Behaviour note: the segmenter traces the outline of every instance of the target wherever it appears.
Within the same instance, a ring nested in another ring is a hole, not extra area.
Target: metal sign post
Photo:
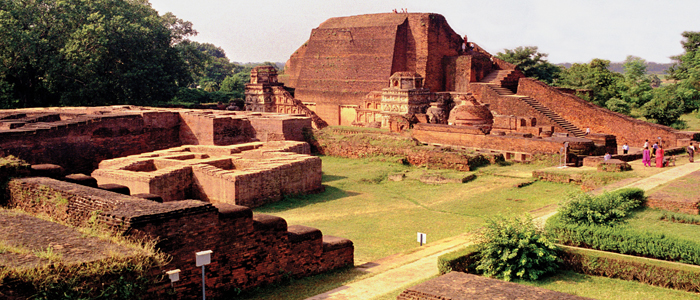
[[[197,252],[196,255],[196,266],[201,266],[202,268],[202,292],[203,300],[206,300],[205,283],[205,266],[211,263],[211,254],[214,252],[210,250],[206,250],[206,251]]]
[[[420,246],[421,246],[426,243],[426,235],[427,234],[418,232],[417,235],[417,240],[420,244]]]

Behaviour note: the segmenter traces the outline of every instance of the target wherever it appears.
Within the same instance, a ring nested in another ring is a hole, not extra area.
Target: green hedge
[[[639,256],[648,257],[691,264],[700,265],[700,243],[666,236],[662,234],[643,231],[625,226],[615,226],[615,227],[595,225],[569,224],[562,222],[556,214],[548,220],[546,226],[548,235],[562,244],[576,246]]]
[[[580,193],[570,194],[560,208],[559,211],[560,218],[567,223],[589,224],[612,225],[620,223],[627,217],[630,211],[642,206],[646,200],[643,190],[636,188],[627,188],[593,197],[587,193]]]
[[[700,267],[679,264],[671,262],[654,260],[612,253],[563,246],[561,256],[562,266],[575,272],[595,276],[602,276],[640,282],[645,284],[693,292],[700,292]]]
[[[438,257],[438,267],[440,275],[455,271],[476,274],[475,265],[478,259],[477,255],[478,245],[471,245],[456,251],[444,254]]]
[[[559,245],[561,250],[559,254],[562,269],[568,269],[578,273],[596,276],[601,276],[639,282],[656,286],[694,292],[700,292],[700,267],[659,260],[631,256],[608,252]],[[438,268],[441,275],[453,271],[477,274],[475,269],[478,253],[476,244],[453,252],[442,255],[438,259]]]

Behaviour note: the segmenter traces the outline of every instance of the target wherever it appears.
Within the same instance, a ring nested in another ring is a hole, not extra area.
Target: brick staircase
[[[492,84],[497,86],[503,88],[507,89],[513,92],[517,91],[517,78],[512,78],[514,75],[514,70],[495,70],[486,76],[479,82]]]
[[[500,95],[508,97],[516,97],[524,102],[545,116],[550,120],[564,129],[568,132],[576,137],[585,137],[585,132],[569,122],[547,107],[538,102],[537,100],[529,97],[515,94],[509,89],[501,86],[497,83],[491,82],[485,82],[488,87]],[[491,79],[492,80],[498,83],[498,74]],[[497,72],[493,72],[486,77],[485,76],[484,81],[492,75]]]

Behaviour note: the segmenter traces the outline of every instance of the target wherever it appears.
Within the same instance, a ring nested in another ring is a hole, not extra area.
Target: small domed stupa
[[[490,110],[485,106],[481,104],[472,96],[460,96],[462,103],[454,107],[450,112],[448,122],[449,125],[462,126],[473,126],[478,128],[487,135],[492,127],[494,117]]]

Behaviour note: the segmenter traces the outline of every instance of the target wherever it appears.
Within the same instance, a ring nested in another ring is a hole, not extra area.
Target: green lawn
[[[648,285],[633,281],[628,281],[603,277],[585,275],[568,271],[564,271],[538,282],[517,282],[522,284],[540,287],[547,289],[594,299],[628,300],[646,299],[644,300],[659,299],[667,300],[670,299],[678,300],[685,299],[700,299],[700,295],[695,293],[686,292],[658,287]]]
[[[680,223],[676,223],[668,221],[663,221],[659,218],[664,214],[664,210],[646,208],[644,209],[633,212],[627,222],[627,226],[642,231],[662,233],[670,237],[674,237],[696,241],[700,241],[700,225],[696,225]],[[679,212],[674,214],[681,215]]]
[[[256,213],[267,213],[285,218],[290,225],[297,224],[319,228],[324,234],[347,238],[355,242],[355,264],[360,264],[416,248],[416,232],[427,233],[428,242],[434,241],[470,232],[481,226],[488,217],[498,214],[519,214],[559,202],[562,195],[581,188],[575,185],[540,182],[521,188],[514,187],[525,179],[518,176],[498,176],[510,169],[516,174],[525,174],[538,166],[516,164],[511,166],[490,166],[470,173],[448,170],[430,170],[374,159],[348,159],[333,157],[322,157],[323,163],[325,192],[320,194],[291,197],[283,201],[255,209]],[[417,180],[421,175],[439,173],[445,177],[458,177],[474,173],[478,175],[472,182],[437,185],[425,184]],[[406,180],[399,182],[387,181],[387,175],[400,172],[406,173]]]

